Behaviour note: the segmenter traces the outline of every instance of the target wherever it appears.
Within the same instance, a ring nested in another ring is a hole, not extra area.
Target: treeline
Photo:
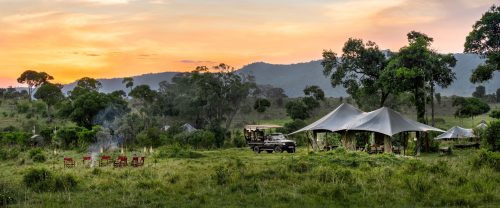
[[[62,93],[62,85],[50,82],[54,78],[46,73],[29,70],[23,73],[17,81],[28,86],[28,90],[24,92],[27,96],[16,96],[17,100],[11,100],[17,109],[17,113],[26,114],[25,119],[31,121],[24,127],[12,126],[4,129],[0,137],[2,143],[8,145],[48,145],[64,148],[79,148],[84,149],[93,144],[108,141],[130,146],[156,146],[178,143],[198,148],[217,148],[225,146],[241,146],[245,144],[241,133],[232,134],[230,130],[235,116],[239,112],[243,105],[248,106],[248,102],[253,102],[253,110],[263,114],[272,105],[283,106],[285,95],[283,89],[270,86],[257,86],[252,77],[234,73],[233,67],[223,64],[213,67],[199,66],[193,72],[177,74],[170,82],[161,82],[158,90],[153,90],[147,85],[134,86],[133,78],[126,78],[122,81],[129,93],[121,90],[108,93],[99,92],[103,84],[93,78],[85,77],[77,81],[75,88],[66,94]],[[43,142],[31,142],[27,135],[31,128],[43,138]],[[194,126],[195,132],[184,129],[185,123]],[[47,122],[36,122],[36,118],[44,118]]]

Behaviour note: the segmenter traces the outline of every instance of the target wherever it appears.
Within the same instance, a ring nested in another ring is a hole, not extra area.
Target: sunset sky
[[[47,72],[56,78],[55,82],[68,83],[85,76],[100,78],[121,77],[155,72],[192,70],[195,66],[202,65],[210,66],[222,62],[238,68],[250,63],[260,61],[283,64],[321,59],[322,49],[332,49],[338,53],[349,36],[375,41],[381,48],[395,50],[406,44],[406,33],[412,30],[422,31],[436,39],[432,47],[441,52],[462,52],[465,38],[472,26],[490,6],[500,2],[488,0],[307,0],[178,0],[0,0],[0,87],[17,86],[16,78],[25,70],[30,69]]]

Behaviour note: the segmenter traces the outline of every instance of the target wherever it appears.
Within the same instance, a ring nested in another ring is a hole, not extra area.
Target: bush
[[[27,172],[23,177],[23,181],[26,186],[34,191],[38,192],[61,191],[69,191],[74,190],[77,186],[78,182],[74,176],[68,174],[62,175],[58,175],[54,176],[49,170],[43,168],[41,169],[32,169]]]
[[[15,189],[11,187],[11,185],[2,182],[1,184],[0,182],[0,207],[5,207],[9,204],[15,203],[17,198],[18,198],[19,194]]]
[[[19,154],[19,150],[15,148],[1,148],[0,151],[0,160],[8,160],[17,158]]]
[[[23,180],[23,181],[26,186],[34,191],[41,192],[45,192],[53,190],[54,180],[53,175],[49,170],[45,169],[32,169],[28,171],[28,173],[24,175]]]
[[[473,167],[478,168],[484,166],[492,168],[497,171],[500,171],[500,153],[488,151],[483,149],[479,152],[478,156],[474,157],[472,160]]]
[[[54,190],[57,191],[70,191],[74,190],[77,186],[78,183],[76,179],[73,175],[65,174],[67,175],[62,175],[55,178],[54,181]]]
[[[484,133],[484,138],[485,136],[486,142],[492,147],[490,148],[494,151],[500,151],[500,120],[496,120],[498,121],[492,121]]]
[[[36,149],[32,149],[29,151],[29,155],[30,157],[33,161],[34,162],[45,162],[46,160],[46,158],[44,154],[42,149],[38,148],[34,148]]]
[[[16,106],[18,114],[19,113],[27,113],[29,111],[30,107],[29,103],[27,102],[20,102],[22,103],[18,103]]]
[[[239,148],[244,147],[246,146],[246,142],[244,137],[241,132],[242,131],[236,131],[233,135],[232,140],[232,144],[234,147],[238,147]]]

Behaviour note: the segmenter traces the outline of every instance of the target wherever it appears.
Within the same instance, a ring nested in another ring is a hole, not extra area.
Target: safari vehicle
[[[273,129],[280,128],[283,126],[273,125],[246,125],[244,128],[244,133],[247,145],[255,152],[258,153],[265,151],[269,153],[275,152],[280,153],[286,151],[289,153],[294,153],[296,150],[296,142],[292,140],[288,140],[284,134],[280,133],[269,133]]]

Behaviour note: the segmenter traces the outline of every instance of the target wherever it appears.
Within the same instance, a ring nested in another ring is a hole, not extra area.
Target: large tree
[[[470,79],[472,83],[483,82],[489,80],[493,77],[493,72],[500,71],[500,6],[493,5],[473,26],[473,29],[466,38],[466,41],[464,45],[464,52],[479,54],[484,58],[486,58],[486,63],[478,66],[473,73]]]
[[[49,81],[49,80],[53,80],[53,77],[48,74],[44,72],[37,72],[32,70],[28,70],[24,72],[23,72],[17,80],[18,82],[19,83],[28,85],[28,89],[29,99],[31,102],[32,98],[34,89]]]
[[[52,120],[52,115],[51,110],[52,106],[53,106],[60,102],[64,99],[64,95],[61,90],[63,86],[59,84],[45,83],[41,85],[34,95],[35,98],[43,100],[46,103],[47,107],[48,121],[51,122]]]
[[[446,87],[450,85],[455,78],[455,75],[451,68],[456,64],[456,59],[450,54],[440,54],[430,48],[433,38],[419,32],[413,31],[407,34],[409,45],[401,48],[399,51],[389,63],[382,77],[383,83],[392,88],[396,93],[409,92],[413,94],[413,100],[417,113],[417,118],[419,122],[426,123],[425,117],[426,91],[430,91],[432,104],[432,118],[434,118],[434,97],[435,85],[442,87]],[[417,145],[417,154],[420,153],[421,140],[419,135]]]
[[[125,85],[126,88],[130,88],[130,92],[131,91],[134,85],[134,79],[131,77],[126,77],[122,80],[122,84],[126,84]]]
[[[388,59],[382,50],[381,51],[376,43],[369,41],[365,43],[360,39],[355,39],[349,38],[342,49],[343,53],[341,57],[337,57],[336,53],[328,50],[323,51],[323,59],[321,63],[324,69],[324,76],[330,76],[332,87],[342,86],[347,89],[347,93],[351,95],[360,107],[371,106],[371,104],[365,104],[369,99],[376,98],[376,105],[382,107],[391,93],[392,88],[384,86],[379,79],[388,62]]]
[[[102,85],[98,80],[89,77],[85,77],[78,80],[74,89],[70,92],[70,96],[72,99],[77,97],[88,92],[98,92]]]

